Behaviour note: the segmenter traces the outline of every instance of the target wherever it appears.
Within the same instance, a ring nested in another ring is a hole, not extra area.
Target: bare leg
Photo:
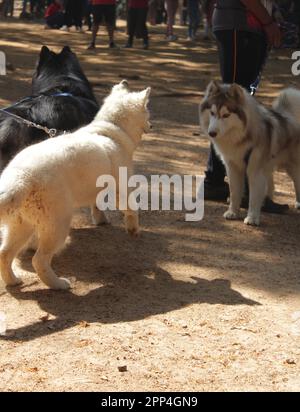
[[[4,234],[2,243],[0,251],[0,269],[2,278],[6,285],[16,285],[22,283],[22,282],[14,273],[11,266],[14,259],[20,250],[28,240],[31,236],[33,232],[33,228],[28,223],[12,221],[4,227]]]
[[[229,180],[230,190],[230,202],[229,209],[225,212],[224,217],[230,220],[238,219],[239,217],[240,206],[243,194],[245,175],[243,171],[239,169],[236,165],[231,163],[226,167]]]
[[[92,39],[91,46],[95,46],[97,34],[99,29],[99,24],[95,24],[95,22],[92,27]]]
[[[110,44],[114,43],[114,27],[110,25],[107,25],[107,30],[109,38],[109,42]]]

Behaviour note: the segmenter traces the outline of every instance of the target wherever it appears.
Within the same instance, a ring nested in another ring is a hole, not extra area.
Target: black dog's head
[[[46,93],[51,89],[59,88],[62,91],[81,95],[81,96],[85,94],[88,99],[95,99],[88,81],[82,70],[76,55],[68,46],[63,47],[60,53],[55,53],[46,46],[41,47],[40,54],[35,73],[34,73],[32,81],[32,94],[37,95],[42,93]]]

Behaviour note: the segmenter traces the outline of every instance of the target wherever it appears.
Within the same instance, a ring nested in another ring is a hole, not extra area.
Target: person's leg
[[[114,48],[115,47],[114,38],[114,33],[116,18],[116,9],[115,5],[106,5],[104,9],[105,10],[104,14],[107,30],[109,38],[109,46],[110,48]]]
[[[103,15],[103,6],[101,5],[94,5],[92,8],[93,21],[92,30],[92,40],[89,46],[88,47],[90,50],[95,48],[96,39],[99,28]]]
[[[175,19],[176,13],[178,6],[178,0],[166,0],[165,3],[166,10],[167,12],[167,36],[168,36],[170,40],[175,40],[175,37],[173,31],[173,27],[175,23]]]
[[[72,26],[73,22],[73,14],[72,16],[73,11],[73,7],[72,0],[68,0],[66,1],[65,12],[65,19],[63,29],[67,28],[68,29]]]
[[[82,29],[83,10],[83,0],[76,0],[76,1],[74,4],[73,18],[74,22],[76,28],[80,30]]]
[[[127,15],[128,38],[127,43],[125,47],[130,48],[132,47],[135,33],[136,29],[136,27],[137,13],[138,9],[130,8],[128,8]]]
[[[189,19],[188,36],[190,39],[194,39],[198,28],[199,22],[199,5],[197,0],[188,0],[188,11]]]
[[[35,0],[30,0],[30,13],[33,14],[34,12]]]
[[[188,22],[188,38],[191,39],[192,39],[193,35],[193,20],[194,16],[193,15],[192,4],[192,0],[187,0],[187,4]]]
[[[147,22],[148,8],[142,8],[144,9],[140,9],[139,13],[140,17],[139,19],[140,21],[142,38],[143,38],[144,47],[146,50],[149,46],[149,37],[148,33]]]
[[[92,8],[90,4],[87,4],[85,8],[85,23],[88,27],[88,31],[91,31],[92,29],[92,21],[91,16],[92,12]]]
[[[27,5],[27,1],[29,0],[23,0],[22,7],[22,13],[25,13],[26,11]]]

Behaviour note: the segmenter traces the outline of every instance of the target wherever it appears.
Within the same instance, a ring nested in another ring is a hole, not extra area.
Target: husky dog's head
[[[55,53],[46,46],[42,46],[34,75],[32,79],[32,90],[33,94],[39,94],[47,92],[47,90],[55,88],[68,92],[95,100],[91,87],[81,67],[78,59],[75,53],[73,53],[69,46],[64,46],[59,53]]]
[[[246,125],[247,121],[246,114],[244,110],[245,96],[245,92],[243,88],[236,84],[229,85],[225,84],[221,84],[213,80],[208,86],[203,100],[200,105],[200,122],[203,132],[209,137],[211,141],[217,141],[223,138],[235,136],[237,138],[243,138],[246,130]]]
[[[130,92],[127,80],[122,80],[121,82],[113,87],[110,95],[105,98],[103,105],[94,120],[104,120],[113,123],[121,128],[137,142],[141,137],[143,133],[149,132],[151,127],[149,119],[150,117],[148,105],[151,88],[149,87],[139,92]]]

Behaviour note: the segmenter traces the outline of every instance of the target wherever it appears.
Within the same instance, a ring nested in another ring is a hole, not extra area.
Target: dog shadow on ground
[[[41,288],[42,284],[38,281],[36,290],[32,290],[32,285],[15,288],[9,288],[9,292],[19,301],[26,300],[36,301],[42,310],[54,316],[56,319],[45,322],[41,321],[10,331],[5,339],[27,341],[66,329],[81,321],[105,323],[136,321],[147,317],[180,309],[191,304],[254,305],[259,303],[244,297],[238,292],[232,289],[230,281],[225,279],[206,280],[191,273],[186,281],[172,277],[169,272],[160,267],[160,262],[167,262],[169,254],[169,239],[165,239],[163,235],[148,230],[144,231],[139,239],[131,240],[122,227],[106,226],[107,227],[73,229],[71,233],[71,243],[54,261],[53,267],[60,276],[76,276],[75,288],[68,291],[55,291]],[[20,262],[24,269],[32,271],[30,255],[25,255]]]

